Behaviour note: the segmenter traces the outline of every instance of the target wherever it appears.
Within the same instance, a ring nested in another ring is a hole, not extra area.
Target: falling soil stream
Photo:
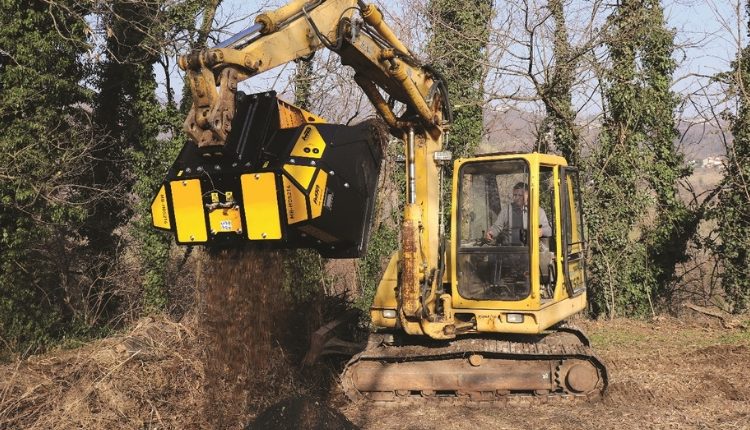
[[[236,427],[265,393],[262,392],[272,376],[276,351],[274,330],[279,327],[279,318],[283,318],[283,273],[281,255],[277,252],[260,251],[247,249],[209,251],[199,271],[198,284],[201,297],[200,333],[203,341],[206,379],[204,383],[205,397],[204,411],[206,419],[216,428]]]

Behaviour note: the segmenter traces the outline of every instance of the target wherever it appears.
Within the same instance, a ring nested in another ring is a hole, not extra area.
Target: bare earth
[[[349,405],[335,388],[325,388],[322,379],[305,379],[293,366],[278,369],[285,361],[284,351],[276,350],[273,367],[255,376],[268,379],[265,383],[244,385],[246,389],[230,390],[212,402],[206,391],[214,384],[206,379],[217,370],[205,364],[206,354],[192,322],[178,323],[163,319],[147,319],[122,336],[96,341],[73,350],[63,350],[18,362],[0,365],[0,429],[46,429],[61,428],[112,429],[146,429],[241,428],[265,410],[285,410],[276,403],[288,397],[327,394],[329,409],[323,399],[300,403],[299,410],[321,407],[313,415],[329,418],[306,427],[330,429],[335,421],[350,429],[343,418],[336,418],[337,410],[362,429],[644,429],[750,429],[750,386],[747,375],[750,368],[750,330],[745,326],[727,330],[706,316],[686,319],[660,318],[650,321],[619,320],[595,322],[575,321],[586,330],[610,371],[610,390],[603,400],[595,403],[552,402],[545,404],[527,404],[522,401],[480,406],[414,404],[409,406]],[[242,379],[222,381],[225,387],[241,387]],[[301,417],[293,428],[305,428],[309,417]],[[270,419],[264,422],[284,422],[283,428],[290,428],[289,421]],[[212,419],[210,415],[221,413],[225,419]],[[226,399],[226,395],[245,398]]]

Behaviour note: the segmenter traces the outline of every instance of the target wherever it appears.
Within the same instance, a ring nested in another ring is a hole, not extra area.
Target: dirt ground
[[[474,407],[445,405],[415,407],[401,406],[347,406],[343,408],[346,416],[363,429],[406,428],[415,430],[440,428],[445,429],[703,429],[750,429],[750,386],[747,374],[750,367],[750,332],[746,329],[725,329],[709,319],[686,320],[661,318],[648,322],[621,319],[612,321],[591,322],[583,321],[577,322],[589,335],[599,355],[607,363],[610,376],[610,389],[604,399],[595,403],[574,403],[526,404],[522,402]]]
[[[726,329],[709,317],[659,318],[652,321],[619,320],[609,321],[575,321],[587,331],[610,372],[610,390],[603,400],[595,403],[569,403],[527,404],[522,401],[469,407],[449,404],[398,406],[394,405],[349,405],[337,389],[324,386],[321,379],[312,378],[302,382],[302,373],[295,369],[255,368],[255,377],[268,379],[264,388],[245,380],[249,390],[232,394],[242,379],[222,381],[223,396],[212,395],[210,375],[217,373],[191,320],[178,323],[165,318],[147,318],[123,335],[98,341],[73,350],[62,350],[14,363],[0,365],[0,429],[188,429],[217,428],[238,429],[254,421],[253,428],[285,428],[321,428],[352,428],[350,422],[364,429],[607,429],[655,428],[662,429],[750,429],[750,386],[747,375],[750,364],[750,331],[746,326]],[[211,416],[221,412],[232,411],[221,420]],[[277,364],[285,351],[274,349]]]

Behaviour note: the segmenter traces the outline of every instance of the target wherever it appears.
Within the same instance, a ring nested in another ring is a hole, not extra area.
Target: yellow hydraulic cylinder
[[[279,24],[288,19],[302,10],[302,8],[308,0],[294,0],[273,11],[261,13],[256,19],[256,23],[264,25],[260,32],[264,34],[275,32],[277,29]]]
[[[369,25],[373,26],[380,35],[391,45],[396,49],[405,54],[410,54],[410,52],[396,36],[386,23],[384,22],[382,13],[374,4],[368,4],[362,12],[362,17]]]
[[[421,269],[422,263],[419,236],[419,221],[421,217],[421,212],[419,206],[415,204],[408,204],[405,210],[405,218],[402,224],[402,256],[401,261],[402,265],[401,282],[401,289],[402,311],[407,318],[416,318],[420,316],[421,307],[420,292],[420,279],[423,273]]]

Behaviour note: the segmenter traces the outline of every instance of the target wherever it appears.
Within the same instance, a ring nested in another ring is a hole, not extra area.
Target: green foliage
[[[87,317],[74,306],[89,299],[79,288],[92,262],[87,258],[85,238],[80,233],[92,196],[82,185],[90,158],[91,139],[88,116],[80,105],[89,101],[89,93],[80,84],[87,70],[81,59],[88,48],[85,33],[86,23],[80,17],[84,11],[73,1],[54,2],[9,0],[2,2],[0,17],[0,117],[3,131],[0,137],[0,226],[0,348],[19,349],[42,346],[65,332],[66,325]]]
[[[587,192],[586,209],[593,260],[590,269],[593,288],[592,307],[595,314],[621,314],[644,316],[654,311],[654,300],[670,296],[669,283],[673,278],[676,264],[686,259],[687,242],[694,236],[700,217],[698,212],[689,210],[678,198],[677,181],[687,175],[683,158],[674,148],[674,141],[677,136],[673,114],[678,101],[669,88],[675,63],[671,56],[674,48],[674,33],[666,29],[661,5],[655,0],[622,1],[609,20],[612,30],[607,42],[612,63],[604,78],[604,93],[608,109],[599,146],[587,168],[593,185]],[[656,204],[654,221],[650,227],[646,217],[653,200]]]
[[[750,302],[750,94],[748,90],[750,83],[750,45],[738,53],[737,58],[732,65],[732,72],[726,76],[737,99],[737,112],[730,117],[732,128],[733,141],[728,148],[725,174],[720,186],[719,203],[710,216],[717,221],[717,231],[720,241],[714,248],[723,267],[722,286],[732,307],[732,311],[739,313],[747,309]],[[750,16],[750,2],[747,6]],[[750,20],[747,31],[750,32]]]
[[[287,293],[287,297],[290,297],[294,303],[304,303],[313,300],[316,295],[323,294],[326,285],[333,281],[325,272],[325,266],[326,260],[322,258],[317,251],[308,249],[301,249],[285,252],[284,265],[285,278],[284,283],[284,288]]]
[[[368,245],[368,249],[366,255],[357,262],[357,272],[358,284],[361,290],[361,293],[355,302],[355,306],[363,311],[364,315],[369,315],[369,308],[372,304],[377,287],[383,274],[385,268],[391,255],[398,247],[398,229],[394,226],[383,223],[377,228],[373,230]]]
[[[485,0],[473,0],[461,3],[450,0],[431,0],[427,9],[432,23],[428,54],[435,68],[442,73],[450,96],[454,111],[454,121],[449,141],[444,149],[452,151],[454,158],[473,156],[481,140],[483,131],[483,120],[482,107],[484,103],[483,90],[483,83],[486,72],[482,65],[489,36],[489,27],[492,11],[492,2]]]
[[[132,275],[119,273],[119,259],[127,238],[135,237],[136,253],[142,257],[145,308],[163,308],[167,298],[164,287],[165,262],[169,252],[169,239],[152,231],[148,221],[148,206],[162,176],[182,143],[178,137],[181,121],[174,105],[161,106],[156,99],[153,66],[169,40],[196,33],[194,21],[206,2],[197,0],[176,3],[126,0],[98,3],[65,0],[52,2],[11,0],[2,2],[0,29],[0,117],[4,129],[0,141],[0,201],[0,250],[0,348],[16,350],[43,345],[60,339],[101,334],[118,315],[121,289]],[[106,46],[91,46],[87,38],[93,22],[100,23],[107,37]],[[93,51],[102,53],[96,68],[85,62]],[[125,225],[135,226],[128,235]],[[95,86],[95,93],[83,83]]]
[[[677,186],[679,181],[690,174],[682,154],[676,150],[674,142],[680,136],[675,126],[674,112],[679,102],[678,98],[670,89],[672,78],[676,65],[672,55],[674,48],[674,31],[666,28],[663,11],[658,2],[647,1],[648,12],[645,18],[644,27],[650,30],[641,36],[643,51],[641,58],[644,78],[643,97],[650,103],[644,107],[644,125],[648,136],[645,143],[649,152],[647,181],[655,196],[655,223],[644,232],[650,268],[654,281],[654,295],[669,302],[671,291],[668,286],[673,279],[676,265],[687,260],[687,245],[695,235],[703,212],[698,208],[689,208],[679,197]]]
[[[124,199],[113,204],[99,205],[95,212],[96,223],[90,234],[102,249],[114,253],[118,252],[116,244],[119,240],[117,229],[126,223],[132,217],[134,208],[140,209],[137,213],[147,214],[145,202],[149,200],[155,178],[148,176],[156,174],[149,165],[162,160],[154,159],[157,135],[159,131],[159,120],[155,117],[159,112],[154,93],[155,87],[152,65],[158,57],[153,47],[156,39],[148,32],[154,29],[159,3],[146,3],[127,0],[116,0],[109,4],[102,16],[103,25],[108,29],[107,48],[107,58],[97,72],[98,93],[95,108],[96,125],[107,138],[97,149],[98,161],[94,168],[93,183],[105,186],[121,184],[128,189],[133,189],[139,199],[136,208],[131,202]],[[165,243],[150,229],[146,220],[137,218],[133,234],[140,243],[139,250],[143,265],[144,304],[146,308],[163,309],[167,299],[164,284],[164,263],[168,250]]]
[[[159,133],[168,130],[178,130],[181,116],[174,106],[161,106],[155,99],[155,82],[153,78],[142,81],[134,107],[136,117],[140,119],[142,135],[138,139],[141,148],[131,150],[130,155],[136,180],[132,188],[133,192],[138,198],[133,234],[137,241],[143,274],[143,306],[146,313],[165,309],[168,303],[168,262],[172,240],[171,236],[158,232],[152,227],[149,215],[151,202],[163,179],[165,173],[183,145],[184,139],[181,134],[169,139],[158,138]]]
[[[312,59],[304,59],[297,62],[297,69],[294,80],[294,85],[295,103],[300,107],[304,109],[310,109],[310,106],[309,106],[314,76]]]
[[[555,61],[547,81],[539,86],[539,95],[545,105],[547,115],[540,128],[537,140],[537,151],[544,153],[549,152],[549,136],[557,148],[571,165],[578,166],[580,157],[579,140],[579,135],[575,122],[575,113],[572,106],[572,91],[577,61],[568,38],[567,26],[565,20],[563,0],[551,0],[548,5],[552,17],[555,23],[553,54]]]

